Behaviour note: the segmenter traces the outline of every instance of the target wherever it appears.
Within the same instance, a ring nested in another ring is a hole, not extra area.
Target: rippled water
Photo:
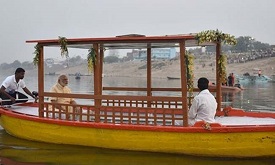
[[[116,165],[137,164],[150,165],[154,164],[161,165],[171,164],[176,165],[188,165],[192,164],[197,165],[217,165],[221,164],[226,165],[236,164],[241,165],[275,165],[275,158],[261,159],[254,159],[250,160],[246,159],[209,158],[201,157],[195,157],[183,155],[153,153],[124,151],[75,146],[48,144],[35,142],[19,139],[8,135],[4,130],[0,128],[0,164],[24,164],[56,164],[60,165],[71,164],[88,165],[92,164],[99,165],[103,164]],[[275,83],[267,83],[263,84],[242,84],[245,90],[237,93],[223,93],[223,101],[232,102],[233,107],[249,110],[262,110],[275,111]],[[105,77],[103,81],[103,86],[117,86],[140,87],[146,87],[146,79],[141,79],[121,77],[120,78],[110,77]],[[73,77],[69,77],[69,85],[74,93],[92,93],[93,89],[92,77],[84,76],[79,80],[77,80]],[[180,87],[180,80],[157,79],[153,81],[153,87]],[[37,90],[37,80],[36,76],[26,75],[25,80],[29,89],[32,90]],[[45,76],[45,91],[48,91],[53,84],[57,81],[57,76]],[[112,91],[106,92],[106,94],[131,94],[146,95],[146,92],[133,92],[121,93]],[[175,91],[170,93],[166,93],[166,95],[181,95]],[[0,76],[1,83],[5,77]],[[155,93],[157,96],[159,93]]]

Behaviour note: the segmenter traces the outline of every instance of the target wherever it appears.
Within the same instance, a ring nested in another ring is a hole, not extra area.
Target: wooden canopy
[[[104,49],[147,49],[147,96],[151,96],[152,91],[151,84],[151,48],[165,48],[178,47],[180,51],[181,92],[182,94],[182,106],[184,110],[184,126],[188,126],[187,119],[187,112],[188,108],[187,97],[187,78],[186,74],[185,53],[186,47],[203,46],[216,46],[216,77],[217,91],[216,95],[218,106],[217,110],[221,110],[221,85],[220,78],[218,75],[218,70],[219,70],[217,62],[218,62],[220,57],[221,47],[220,43],[211,42],[207,42],[199,44],[195,37],[195,34],[188,34],[184,35],[175,35],[155,36],[133,35],[126,35],[113,37],[95,38],[72,38],[67,39],[67,47],[71,48],[90,49],[92,46],[95,51],[97,60],[94,69],[94,95],[98,96],[102,95],[102,77],[103,63]],[[29,40],[25,42],[30,43],[36,43],[41,46],[38,66],[39,94],[39,108],[43,109],[44,85],[44,47],[60,47],[59,39],[51,39],[49,40]],[[100,106],[101,102],[100,100],[95,100],[95,107]]]
[[[67,39],[68,45],[67,43],[67,47],[76,48],[88,49],[91,48],[91,44],[95,44],[94,43],[98,44],[102,47],[110,49],[132,49],[155,48],[164,48],[179,47],[179,42],[181,41],[185,41],[185,46],[187,47],[202,46],[210,46],[210,45],[214,46],[216,44],[210,42],[204,43],[199,45],[196,39],[195,38],[195,34],[188,34],[186,35],[176,35],[154,36],[142,36],[128,35],[112,37],[96,38],[75,38]],[[30,43],[37,43],[41,45],[42,46],[59,46],[58,39],[52,39],[50,40],[29,40],[25,42]]]

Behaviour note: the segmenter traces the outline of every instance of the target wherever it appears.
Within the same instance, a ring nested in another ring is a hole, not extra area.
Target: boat
[[[181,78],[179,77],[173,77],[167,76],[167,79],[170,80],[179,80]]]
[[[188,126],[188,111],[192,98],[187,88],[187,76],[182,77],[180,88],[156,88],[151,85],[151,56],[148,52],[147,63],[147,87],[117,87],[103,86],[102,78],[104,50],[109,48],[126,49],[138,48],[145,49],[149,52],[155,47],[160,48],[175,47],[179,46],[181,63],[184,64],[185,48],[191,46],[216,46],[216,55],[217,61],[221,55],[221,44],[217,42],[210,42],[198,43],[194,34],[159,36],[137,36],[90,38],[77,38],[67,39],[67,48],[74,48],[93,49],[97,58],[95,62],[93,78],[94,92],[87,94],[75,94],[53,93],[45,91],[44,84],[45,78],[43,73],[44,67],[43,58],[47,56],[43,50],[47,47],[54,47],[59,48],[60,43],[58,39],[34,40],[25,41],[29,43],[41,45],[38,67],[38,81],[39,103],[30,102],[0,107],[0,125],[12,136],[28,140],[59,144],[97,147],[102,148],[148,152],[156,152],[199,156],[222,157],[238,157],[242,158],[261,157],[275,157],[275,113],[267,112],[251,112],[231,107],[222,107],[221,94],[222,93],[220,76],[216,76],[216,89],[213,89],[218,104],[215,123],[198,122],[193,126]],[[43,99],[50,97],[66,97],[87,100],[87,103],[74,105],[53,103]],[[103,91],[145,91],[146,95],[139,96],[127,93],[123,95],[113,94],[103,94]],[[153,95],[154,92],[164,92],[170,92],[178,91],[182,94],[178,96]],[[66,110],[60,111],[50,108],[59,105],[64,106]],[[184,65],[179,67],[182,74],[187,73]],[[76,111],[68,111],[70,105],[79,110]]]
[[[269,82],[275,83],[275,75],[271,75],[271,80]]]
[[[248,83],[266,83],[272,81],[272,80],[269,76],[263,75],[259,76],[251,75],[246,75],[248,74],[244,75],[239,77],[237,77],[237,82],[241,84]]]
[[[53,164],[66,165],[64,164],[70,165],[75,164],[80,165],[102,164],[115,165],[144,164],[142,165],[162,164],[183,165],[187,165],[189,161],[195,164],[228,165],[232,165],[233,160],[235,164],[242,165],[252,165],[261,164],[265,161],[266,164],[272,164],[273,159],[268,160],[263,160],[262,158],[249,160],[248,159],[226,160],[222,158],[220,159],[212,158],[214,159],[207,159],[204,157],[192,157],[187,155],[167,154],[160,153],[140,152],[117,150],[105,149],[90,147],[75,146],[65,145],[58,145],[38,142],[28,141],[10,136],[2,130],[0,130],[1,138],[2,141],[1,146],[1,153],[0,157],[2,165],[46,165]]]
[[[240,86],[242,85],[238,84],[235,84],[234,86],[230,86],[222,85],[221,88],[222,92],[239,92],[243,90],[244,88]],[[214,89],[215,91],[216,89],[216,85],[209,85],[209,89],[210,91]]]
[[[50,75],[54,76],[55,75],[59,75],[54,72],[48,72],[50,73],[46,73],[46,75]]]
[[[221,88],[222,92],[239,92],[243,90],[244,89],[240,84],[236,84],[233,86],[228,86],[222,85]],[[211,91],[215,91],[216,89],[216,85],[214,84],[210,84],[209,86],[209,90]],[[180,80],[180,78],[178,77],[173,77],[167,76],[167,79],[170,80]],[[198,92],[200,90],[197,88],[193,88],[195,89],[193,90]]]
[[[81,78],[81,74],[78,72],[76,73],[75,74],[75,79],[80,79]]]
[[[265,75],[262,75],[261,73],[261,69],[257,68],[253,68],[252,70],[252,74],[248,73],[248,72],[243,74],[242,76],[237,76],[236,78],[238,83],[242,84],[245,83],[266,83],[270,81],[272,81],[272,80],[269,76]]]

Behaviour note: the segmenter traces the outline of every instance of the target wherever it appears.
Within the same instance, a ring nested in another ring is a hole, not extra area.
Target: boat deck
[[[275,119],[270,117],[257,117],[239,116],[216,116],[216,123],[218,123],[224,126],[237,126],[242,125],[240,126],[247,125],[272,125],[274,124],[275,126]],[[3,108],[7,109],[8,110],[13,111],[17,113],[25,114],[27,115],[38,116],[38,107],[34,107],[15,105],[11,105],[13,106],[4,106]],[[176,125],[180,126],[181,124],[182,126],[182,121],[176,121]],[[110,117],[108,118],[106,119],[111,121],[106,123],[112,123],[111,119],[112,120],[114,120],[114,118]],[[121,117],[116,117],[115,120],[119,121],[118,122],[118,123],[121,122]],[[135,124],[135,118],[133,114],[132,122],[129,123]],[[107,118],[102,117],[101,120],[103,122],[107,120],[105,119]],[[62,115],[61,119],[65,120],[65,115]],[[166,125],[170,125],[168,120],[167,122],[166,120]],[[87,119],[83,118],[82,121],[87,121]],[[87,113],[84,109],[82,113]],[[123,120],[128,120],[128,118],[123,118]],[[90,121],[95,121],[92,119],[88,120]],[[161,121],[159,125],[161,125],[163,124]],[[149,126],[150,124],[150,118],[149,120]],[[177,118],[179,118],[178,116],[177,114]],[[94,117],[92,116],[91,116],[92,118]]]

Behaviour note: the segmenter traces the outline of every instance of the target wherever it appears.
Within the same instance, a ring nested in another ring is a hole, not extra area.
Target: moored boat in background
[[[275,75],[271,75],[271,79],[273,79],[268,82],[273,82],[274,84],[275,80]]]
[[[167,79],[170,80],[179,80],[181,78],[179,77],[175,77],[167,76]]]
[[[81,75],[78,71],[76,74],[75,72],[75,79],[81,79]]]
[[[252,69],[252,74],[246,73],[245,73],[241,76],[237,76],[236,78],[237,82],[241,84],[246,83],[266,83],[270,81],[272,81],[272,80],[269,76],[265,75],[262,75],[261,73],[261,69],[255,68]]]
[[[228,86],[222,85],[221,88],[222,92],[239,92],[244,89],[242,88],[244,87],[242,87],[237,84],[235,85],[237,86]],[[210,90],[215,89],[216,89],[216,85],[210,85],[209,88]]]

